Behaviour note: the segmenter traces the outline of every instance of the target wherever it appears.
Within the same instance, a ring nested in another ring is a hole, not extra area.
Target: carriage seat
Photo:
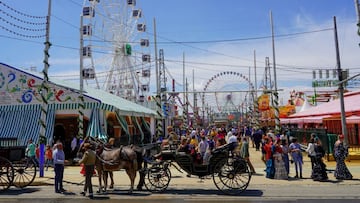
[[[173,160],[175,155],[175,151],[173,150],[162,150],[161,153],[162,160]]]

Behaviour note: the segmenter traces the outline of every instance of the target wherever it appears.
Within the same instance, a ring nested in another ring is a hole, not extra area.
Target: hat
[[[340,134],[339,137],[340,139],[344,139],[344,135],[342,134]]]
[[[84,143],[83,148],[88,149],[90,148],[90,143]]]

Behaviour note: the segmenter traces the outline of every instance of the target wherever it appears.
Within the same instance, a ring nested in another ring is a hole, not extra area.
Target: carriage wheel
[[[12,165],[10,161],[2,157],[0,157],[0,192],[3,191],[7,190],[12,184],[12,183],[14,176],[14,170]]]
[[[160,164],[155,164],[150,167],[147,171],[147,175],[145,178],[145,187],[146,187],[148,191],[155,192],[162,192],[166,190],[169,184],[171,177],[171,173],[167,163],[163,164],[159,163]]]
[[[229,160],[225,160],[216,164],[213,175],[213,179],[214,183],[219,190],[226,194],[233,195],[239,194],[246,190],[249,184],[251,177],[251,173],[249,169],[245,160],[241,159],[234,159],[230,158]]]
[[[20,161],[16,162],[13,163],[14,171],[14,179],[12,184],[16,187],[21,188],[23,188],[29,185],[34,181],[36,174],[36,164],[34,160],[27,158]]]

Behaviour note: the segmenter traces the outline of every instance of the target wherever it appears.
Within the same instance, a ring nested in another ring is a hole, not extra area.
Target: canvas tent
[[[11,138],[16,137],[19,145],[25,145],[30,138],[36,141],[39,139],[40,126],[39,122],[40,118],[42,102],[41,95],[41,84],[43,80],[41,75],[37,73],[32,73],[1,63],[0,64],[0,138]],[[105,117],[108,112],[116,113],[119,122],[127,135],[127,127],[128,117],[135,122],[135,126],[139,127],[145,125],[147,130],[154,134],[154,127],[155,117],[157,116],[156,111],[121,98],[101,90],[89,88],[84,88],[84,115],[89,121],[88,123],[87,134],[91,136],[96,136],[100,137],[105,136],[104,128],[106,120]],[[79,112],[79,84],[70,84],[66,82],[50,79],[49,82],[49,90],[46,96],[48,103],[47,109],[46,126],[47,126],[45,134],[48,140],[52,140],[56,115],[61,114],[72,115],[77,116]],[[145,122],[145,118],[150,122]],[[139,130],[143,133],[142,129]]]

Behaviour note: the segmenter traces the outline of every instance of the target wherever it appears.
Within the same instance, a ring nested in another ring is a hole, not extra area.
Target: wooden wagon
[[[19,188],[23,188],[31,184],[34,180],[36,175],[37,167],[35,161],[26,156],[26,146],[19,146],[18,143],[17,138],[1,138],[0,141],[0,192],[4,191],[10,188],[12,185]]]

